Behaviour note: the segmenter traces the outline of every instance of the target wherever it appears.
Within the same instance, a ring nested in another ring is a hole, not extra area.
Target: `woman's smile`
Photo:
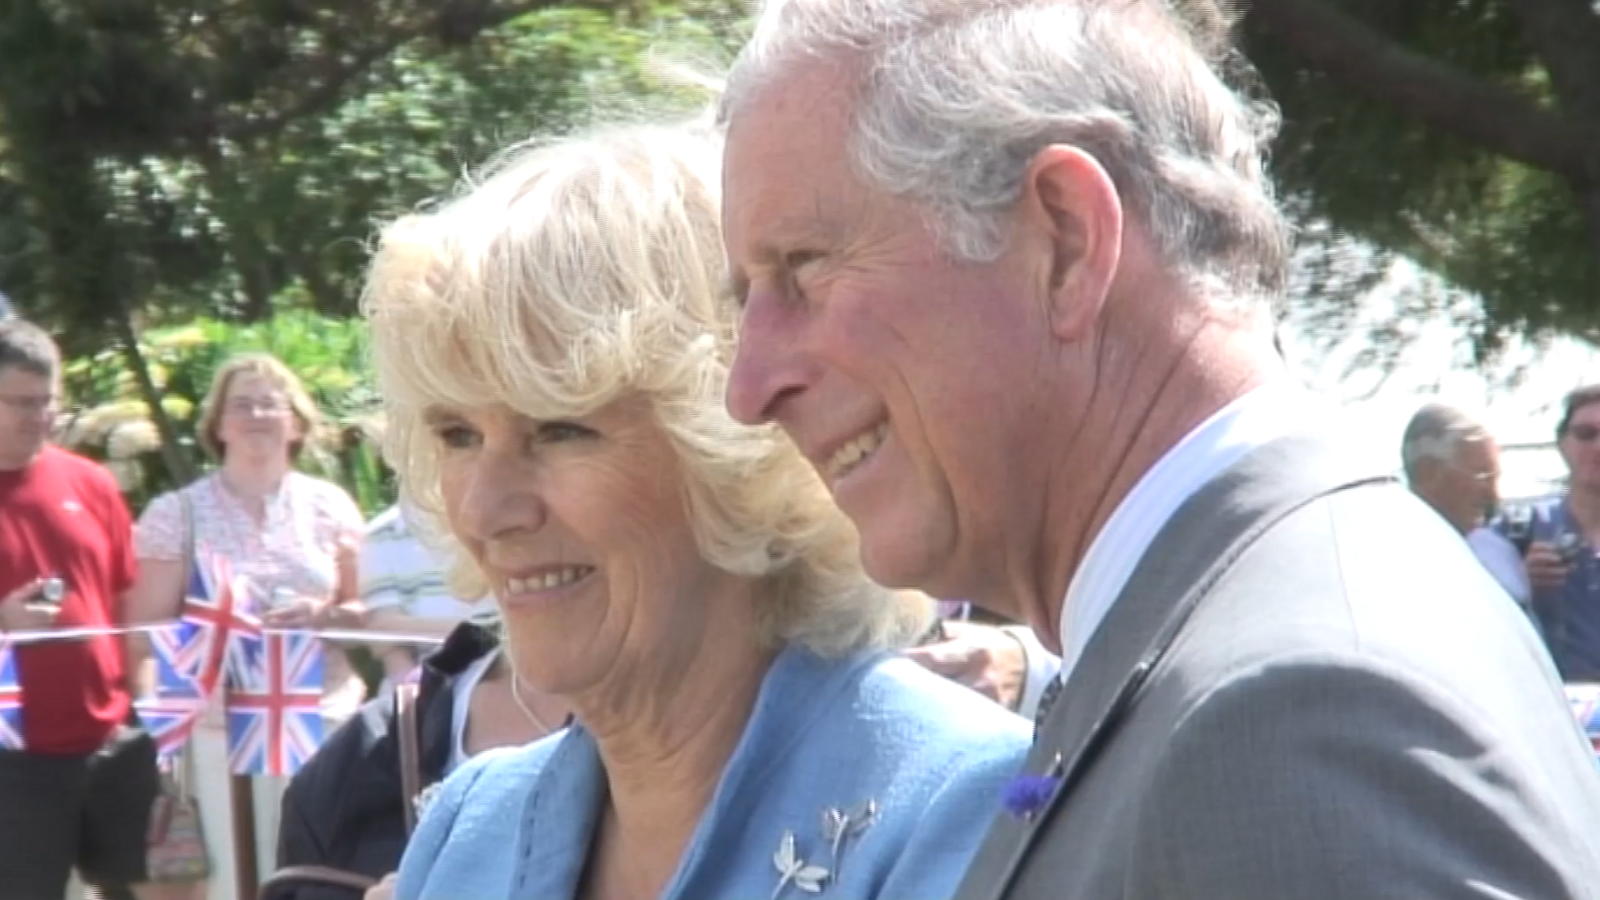
[[[575,594],[589,585],[597,569],[588,565],[551,565],[524,570],[516,575],[504,577],[498,592],[501,602],[511,606],[543,605],[555,602]]]

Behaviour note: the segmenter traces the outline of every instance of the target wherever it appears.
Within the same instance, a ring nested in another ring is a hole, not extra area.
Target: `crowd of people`
[[[1410,487],[1462,535],[1483,567],[1524,610],[1544,640],[1564,681],[1586,683],[1600,682],[1600,581],[1596,581],[1596,559],[1587,548],[1600,545],[1600,386],[1584,386],[1569,393],[1562,401],[1560,418],[1555,428],[1556,446],[1567,470],[1563,491],[1534,501],[1503,504],[1499,495],[1500,457],[1498,442],[1481,422],[1461,409],[1438,403],[1425,404],[1409,422],[1401,442],[1404,470]]]
[[[1600,897],[1600,768],[1562,684],[1600,678],[1600,388],[1569,396],[1556,434],[1572,475],[1561,497],[1502,513],[1494,439],[1465,413],[1433,404],[1418,412],[1400,447],[1406,479],[1352,451],[1343,412],[1294,385],[1273,342],[1271,306],[1287,285],[1289,228],[1263,166],[1271,108],[1230,80],[1239,68],[1220,18],[1159,0],[984,3],[967,0],[790,0],[765,6],[709,117],[607,124],[517,145],[443,201],[381,229],[362,298],[402,502],[364,528],[348,495],[293,468],[318,416],[292,372],[267,356],[244,356],[219,370],[200,427],[215,471],[151,503],[133,523],[107,473],[48,444],[61,364],[48,334],[18,319],[0,325],[0,630],[147,624],[176,616],[197,533],[235,563],[266,623],[279,628],[394,628],[444,637],[437,650],[386,652],[386,686],[371,699],[335,647],[325,668],[330,736],[282,793],[271,898],[905,898]],[[107,890],[165,897],[142,858],[158,778],[115,636],[17,646],[27,749],[0,754],[0,899],[61,897],[70,869]],[[964,598],[996,624],[941,619],[934,598]]]

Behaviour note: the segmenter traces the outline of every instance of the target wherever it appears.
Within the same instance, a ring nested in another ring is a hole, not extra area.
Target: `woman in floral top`
[[[245,354],[226,361],[215,374],[202,409],[198,436],[205,450],[221,463],[217,469],[178,491],[159,496],[147,506],[136,527],[135,548],[141,570],[127,610],[134,621],[173,620],[182,608],[191,526],[197,542],[228,559],[234,573],[249,580],[248,602],[267,624],[283,628],[360,627],[364,618],[357,599],[357,561],[363,529],[362,515],[349,495],[336,485],[295,471],[292,466],[319,422],[318,411],[296,376],[280,361],[266,354]],[[213,847],[235,846],[227,778],[226,721],[219,698],[207,707],[189,747],[206,842]],[[365,697],[364,685],[339,647],[325,643],[322,711],[326,731],[354,713]],[[286,777],[255,776],[251,780],[256,813],[255,830],[265,847],[273,846]],[[255,886],[237,886],[225,865],[212,873],[223,893],[253,895]]]
[[[203,407],[199,438],[204,447],[221,465],[181,490],[159,496],[146,507],[136,531],[136,552],[140,562],[140,583],[134,592],[132,616],[137,622],[174,619],[181,608],[190,514],[197,541],[226,558],[235,572],[251,585],[247,601],[269,626],[307,628],[360,626],[363,616],[357,598],[357,562],[364,521],[353,499],[337,485],[294,471],[293,464],[319,421],[317,410],[297,377],[277,359],[265,354],[245,354],[232,358],[217,370]],[[325,715],[339,720],[358,707],[364,690],[344,653],[332,644],[324,652]]]

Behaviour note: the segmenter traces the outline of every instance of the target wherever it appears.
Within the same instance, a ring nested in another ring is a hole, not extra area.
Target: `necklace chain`
[[[511,679],[511,691],[514,702],[529,721],[540,730],[541,736],[551,734],[554,730],[537,715],[533,711],[521,694],[520,683],[520,676],[513,666],[509,666]]]

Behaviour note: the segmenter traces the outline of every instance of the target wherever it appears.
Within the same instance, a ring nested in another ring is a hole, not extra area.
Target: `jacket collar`
[[[1154,647],[1177,637],[1191,612],[1251,542],[1295,510],[1328,495],[1357,486],[1397,482],[1390,471],[1372,461],[1359,458],[1331,427],[1287,435],[1252,452],[1192,495],[1158,534],[1087,647],[1081,661],[1040,726],[1039,736],[1026,765],[1027,773],[1057,774],[1065,768],[1068,778],[1043,807],[1024,822],[1005,815],[993,825],[958,897],[982,900],[1003,897],[1030,848],[1090,770],[1073,762],[1092,764],[1092,745],[1111,741],[1118,723],[1109,713],[1137,702],[1123,698],[1141,668],[1156,670],[1161,659],[1153,654]]]
[[[808,734],[819,728],[840,693],[884,654],[862,654],[843,667],[795,646],[781,652],[768,670],[743,733],[720,778],[717,787],[662,898],[694,897],[696,873],[718,863],[704,855],[728,840],[727,831],[746,828],[752,809],[764,791],[774,790],[775,773],[783,768]],[[517,888],[519,895],[538,897],[576,897],[596,826],[607,795],[607,782],[595,738],[579,723],[568,729],[541,768],[524,808],[523,833],[518,845],[527,850]],[[530,826],[540,829],[534,835],[526,832]]]
[[[424,785],[433,783],[443,778],[453,747],[454,683],[472,663],[498,648],[500,642],[492,632],[471,622],[461,622],[449,635],[441,646],[424,658],[417,700],[417,714],[420,725],[419,746],[419,774]]]

